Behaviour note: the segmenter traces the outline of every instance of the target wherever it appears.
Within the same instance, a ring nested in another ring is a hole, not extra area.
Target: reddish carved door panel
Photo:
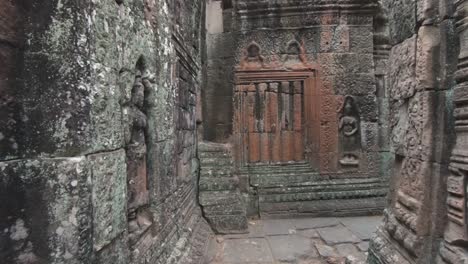
[[[313,114],[310,110],[311,99],[311,83],[310,78],[284,78],[277,80],[267,80],[257,79],[251,80],[247,83],[241,83],[236,86],[235,95],[235,126],[238,142],[238,158],[243,163],[284,163],[302,161],[306,159],[305,153],[311,132],[307,119],[312,120]]]

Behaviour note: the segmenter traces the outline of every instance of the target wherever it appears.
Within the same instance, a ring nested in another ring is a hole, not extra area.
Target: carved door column
[[[468,259],[468,252],[467,248],[468,242],[467,204],[468,180],[468,108],[468,23],[467,21],[468,17],[467,11],[468,7],[468,1],[464,0],[455,1],[456,11],[455,15],[456,19],[457,32],[459,36],[461,50],[459,55],[458,70],[455,75],[457,83],[453,96],[455,109],[454,114],[456,138],[456,143],[450,159],[450,173],[447,179],[447,218],[448,222],[446,228],[444,238],[440,251],[440,256],[437,262],[454,264],[465,263]]]

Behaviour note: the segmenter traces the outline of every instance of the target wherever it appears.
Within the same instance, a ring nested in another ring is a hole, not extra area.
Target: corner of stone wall
[[[13,16],[4,17],[8,23],[0,27],[9,30],[8,49],[0,42],[0,57],[7,56],[6,65],[0,71],[1,86],[9,78],[16,82],[8,82],[7,99],[13,102],[7,106],[0,105],[0,111],[7,113],[8,119],[1,118],[0,149],[0,196],[4,202],[0,209],[0,258],[8,263],[165,263],[181,261],[185,263],[200,263],[201,255],[211,231],[202,217],[197,201],[196,122],[196,101],[200,92],[201,60],[204,1],[194,1],[192,6],[177,5],[163,0],[142,1],[33,1],[29,3],[8,3],[5,10],[0,3],[0,15],[9,10]],[[150,205],[152,224],[135,244],[129,246],[128,207],[128,105],[139,74],[136,65],[143,56],[146,62],[145,80],[152,83],[145,86],[146,136]],[[4,123],[15,124],[4,131]]]
[[[452,3],[428,0],[412,2],[387,0],[382,2],[387,11],[387,16],[390,38],[392,46],[388,62],[389,124],[391,129],[390,140],[390,151],[395,157],[393,171],[390,177],[390,189],[389,204],[386,209],[384,222],[371,242],[369,254],[369,263],[436,263],[440,239],[443,235],[446,216],[445,202],[447,197],[446,186],[448,172],[450,148],[453,144],[453,107],[451,102],[455,84],[455,74],[458,49]]]

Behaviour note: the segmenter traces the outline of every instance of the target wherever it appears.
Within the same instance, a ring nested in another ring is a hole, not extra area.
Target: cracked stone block
[[[376,230],[378,225],[382,222],[382,216],[374,216],[372,217],[348,217],[340,219],[341,223],[347,227],[354,234],[362,240],[369,240],[373,235]]]
[[[341,257],[342,256],[347,257],[347,256],[364,257],[364,254],[357,249],[355,245],[351,244],[339,244],[335,246],[335,247]]]
[[[290,236],[281,235],[279,236],[271,236],[267,238],[273,254],[275,260],[282,262],[294,262],[296,259],[310,257],[318,257],[317,252],[312,248],[311,241],[307,238],[296,235],[288,235]]]
[[[297,233],[298,235],[309,238],[320,238],[320,236],[318,232],[316,230],[312,229],[309,229],[305,230],[299,230]]]
[[[127,238],[124,234],[114,240],[112,243],[104,248],[96,254],[96,263],[105,263],[122,264],[126,264],[130,262],[129,259],[130,253],[129,255],[129,250],[127,242]]]
[[[248,225],[249,229],[249,235],[248,233],[249,238],[256,238],[264,236],[264,226],[262,221],[249,221]]]
[[[223,255],[223,259],[225,263],[247,263],[251,262],[256,263],[273,263],[274,261],[266,239],[234,239],[225,241],[225,247]]]
[[[337,218],[330,218],[326,217],[328,218],[314,218],[294,219],[290,220],[293,222],[294,226],[297,230],[306,229],[312,229],[316,228],[329,227],[339,225],[339,222]]]
[[[1,253],[2,263],[23,263],[24,258],[29,260],[31,264],[47,258],[51,263],[82,263],[80,259],[87,262],[92,250],[91,203],[91,189],[89,164],[85,157],[70,158],[36,159],[0,162],[0,200],[10,202],[5,202],[0,205],[0,235]],[[5,244],[11,246],[10,251],[8,247],[4,248]]]
[[[126,212],[127,200],[126,160],[125,157],[125,151],[119,150],[120,151],[90,155],[89,158],[91,164],[93,188],[92,201],[93,205],[94,239],[94,247],[97,252],[110,243],[127,228],[127,216]]]
[[[265,234],[269,236],[280,235],[286,235],[291,234],[296,232],[295,226],[293,221],[289,219],[275,219],[271,220],[267,219],[263,221],[264,223],[264,230]]]
[[[317,244],[315,246],[318,251],[319,255],[326,258],[331,257],[339,257],[339,255],[335,249],[333,247],[325,245]]]
[[[335,245],[341,243],[356,243],[361,241],[360,239],[353,234],[350,230],[345,227],[341,226],[337,226],[339,227],[332,227],[322,228],[317,230],[319,233],[322,239],[329,245]]]
[[[362,242],[358,244],[357,243],[357,247],[360,248],[358,249],[364,252],[367,252],[369,248],[369,242],[365,241],[363,242]]]

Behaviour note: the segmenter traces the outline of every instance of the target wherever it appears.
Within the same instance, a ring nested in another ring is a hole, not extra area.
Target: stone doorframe
[[[317,70],[310,68],[291,70],[249,69],[236,71],[234,98],[234,148],[236,163],[241,167],[254,163],[287,163],[305,161],[310,162],[313,167],[320,168],[318,154],[320,150],[320,111],[319,94],[320,81]],[[277,100],[276,96],[269,98],[267,91],[278,94],[281,89],[289,84],[290,89],[288,92],[293,103],[290,109],[294,109],[291,118],[296,120],[296,124],[292,124],[289,129],[283,130],[279,127],[276,131],[282,134],[279,138],[272,139],[271,133],[276,133],[270,128],[276,124],[267,124],[272,118],[281,119],[274,112],[279,110],[268,100]],[[260,101],[258,96],[264,96],[264,111],[268,116],[259,116],[259,106],[254,104]],[[262,132],[270,129],[270,137],[264,133],[257,133],[252,127],[259,127],[258,123],[264,123]]]

